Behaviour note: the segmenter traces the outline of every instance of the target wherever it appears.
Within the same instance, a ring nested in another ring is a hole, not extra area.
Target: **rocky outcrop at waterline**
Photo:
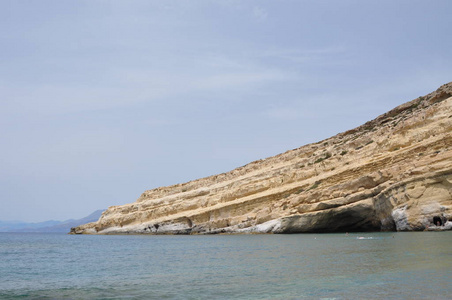
[[[156,234],[252,233],[284,233],[397,230],[402,231],[451,229],[452,217],[452,83],[447,83],[434,92],[406,103],[356,128],[317,143],[304,146],[267,159],[259,160],[229,172],[167,187],[162,187],[146,191],[134,203],[107,208],[98,221],[70,229],[71,233],[98,234],[129,233]]]

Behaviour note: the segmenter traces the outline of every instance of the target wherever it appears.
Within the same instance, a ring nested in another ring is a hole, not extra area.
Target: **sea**
[[[0,299],[219,299],[452,299],[452,232],[397,232],[271,235],[194,235],[190,236],[120,235],[77,235],[42,233],[0,233]]]

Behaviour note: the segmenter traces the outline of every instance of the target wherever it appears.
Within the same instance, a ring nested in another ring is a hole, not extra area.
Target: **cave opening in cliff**
[[[433,224],[437,226],[442,226],[443,224],[441,217],[437,216],[434,216],[433,219]]]

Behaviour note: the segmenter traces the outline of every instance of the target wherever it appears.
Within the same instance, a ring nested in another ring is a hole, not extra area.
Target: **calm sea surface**
[[[354,233],[347,236],[343,234],[253,235],[178,236],[101,236],[53,234],[0,233],[0,299],[450,299],[452,292],[452,232],[415,232],[411,233]]]

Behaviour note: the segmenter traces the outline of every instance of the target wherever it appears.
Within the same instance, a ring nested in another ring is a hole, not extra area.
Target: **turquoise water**
[[[0,299],[447,299],[452,293],[452,232],[416,232],[408,233],[314,234],[282,235],[230,235],[196,236],[99,236],[49,234],[0,233]]]

